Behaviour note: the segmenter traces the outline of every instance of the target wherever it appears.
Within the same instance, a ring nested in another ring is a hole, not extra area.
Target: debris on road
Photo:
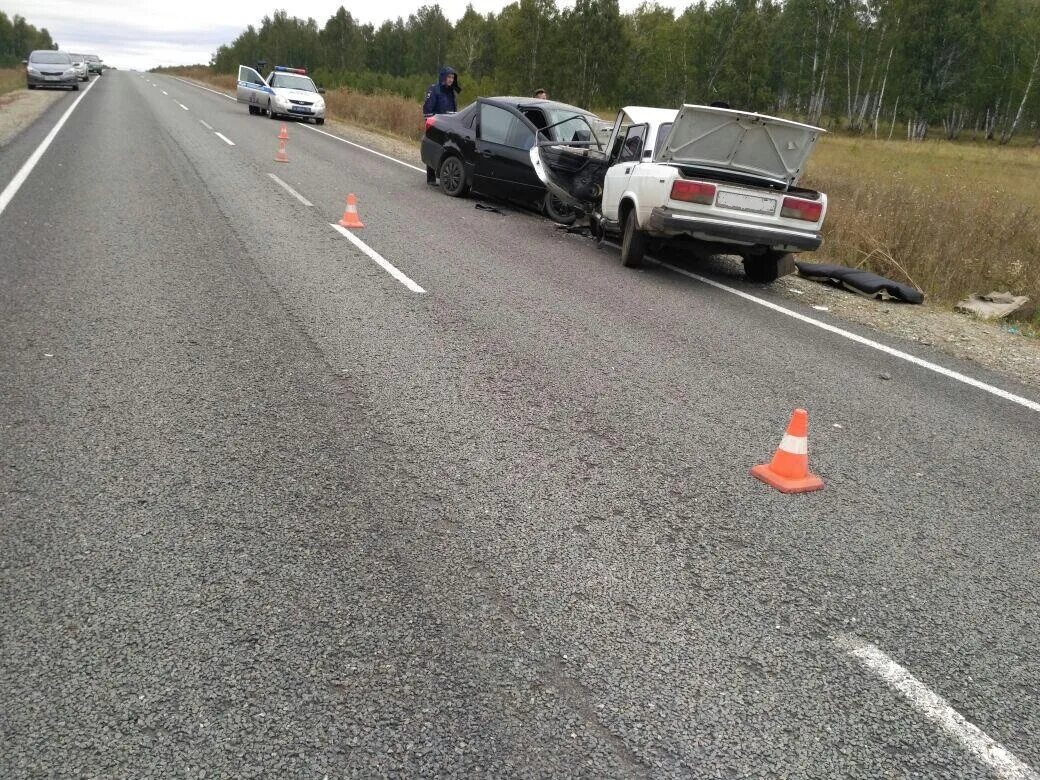
[[[799,275],[817,282],[827,283],[864,296],[883,300],[892,299],[918,304],[923,303],[925,294],[916,288],[886,278],[870,272],[833,264],[818,264],[795,262]]]
[[[475,205],[475,209],[504,215],[505,212],[498,208],[497,207],[477,202]]]
[[[958,311],[975,315],[982,319],[998,319],[1006,317],[1025,306],[1030,300],[1028,296],[1016,296],[1009,292],[999,292],[993,291],[986,295],[971,294],[968,298],[957,303],[954,308]]]

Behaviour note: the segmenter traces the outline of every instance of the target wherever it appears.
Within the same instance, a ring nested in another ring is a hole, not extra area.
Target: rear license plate
[[[729,191],[719,190],[716,201],[717,205],[727,208],[763,214],[773,214],[776,209],[777,200],[773,198],[747,195]]]

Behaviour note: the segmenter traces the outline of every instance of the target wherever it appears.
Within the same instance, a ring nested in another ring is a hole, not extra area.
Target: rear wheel
[[[267,112],[270,119],[276,119],[277,117],[272,108],[270,101],[269,100],[267,108]]]
[[[574,209],[552,193],[547,192],[543,202],[543,211],[549,218],[558,223],[569,225],[574,223],[577,215]]]
[[[464,167],[459,157],[452,155],[447,157],[441,162],[438,176],[442,192],[451,197],[462,197],[468,190]]]
[[[750,281],[765,284],[772,283],[781,276],[793,272],[793,257],[788,253],[773,251],[768,251],[760,255],[747,256],[744,261],[745,274]]]
[[[646,234],[638,228],[634,207],[628,211],[624,225],[621,249],[621,259],[624,266],[631,268],[639,267],[642,263],[646,250]]]
[[[250,115],[257,115],[261,114],[261,109],[257,106],[253,105],[249,105],[248,110]]]

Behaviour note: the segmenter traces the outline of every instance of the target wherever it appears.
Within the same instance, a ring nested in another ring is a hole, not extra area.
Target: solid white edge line
[[[176,80],[188,85],[213,93],[230,100],[237,101],[236,97],[227,94],[201,85],[176,76],[171,76]]]
[[[236,144],[221,133],[214,130],[214,134],[230,146],[234,146]]]
[[[186,111],[189,111],[189,108],[183,104],[182,104],[178,102],[179,107]]]
[[[425,169],[413,165],[391,156],[354,142],[348,140],[308,124],[304,124],[303,127],[370,153],[413,170],[421,173],[425,173]]]
[[[99,80],[94,79],[73,102],[33,152],[0,194],[0,216],[4,213],[5,209],[23,184],[74,110]]]
[[[422,294],[426,291],[385,259],[347,229],[338,224],[330,223],[331,227],[340,233],[397,280],[413,292]]]
[[[647,261],[749,301],[847,339],[976,388],[1035,412],[1040,412],[1040,403],[1018,395],[931,362],[813,318],[703,276],[677,267],[666,262],[647,257]]]
[[[910,702],[912,706],[926,718],[959,742],[1003,780],[1040,780],[1040,775],[952,708],[946,700],[926,687],[907,670],[874,645],[852,635],[842,634],[834,640],[838,646],[856,659],[870,671],[883,680]]]
[[[206,129],[210,130],[214,130],[214,128],[206,122],[205,121],[200,119],[199,121]]]
[[[268,173],[268,176],[304,205],[311,208],[314,205],[288,184],[273,173]]]

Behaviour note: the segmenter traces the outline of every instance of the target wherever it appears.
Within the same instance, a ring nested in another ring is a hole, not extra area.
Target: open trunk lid
[[[792,121],[750,112],[696,105],[683,105],[664,144],[658,151],[656,161],[708,169],[730,171],[759,177],[791,187],[796,184],[820,135],[827,132],[820,128]]]

